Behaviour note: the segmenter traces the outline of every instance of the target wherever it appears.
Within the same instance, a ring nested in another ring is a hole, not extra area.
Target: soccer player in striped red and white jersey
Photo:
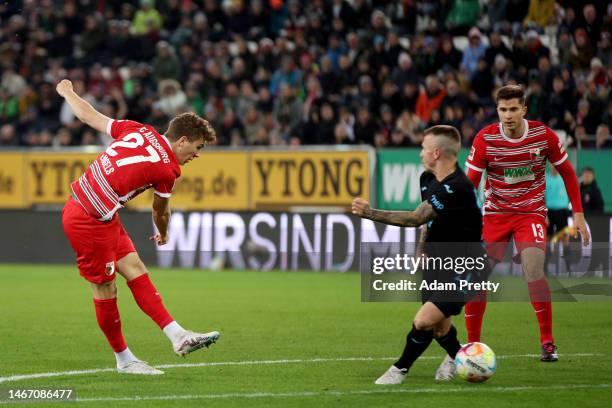
[[[582,236],[584,246],[588,245],[590,239],[582,208],[580,192],[577,177],[568,159],[568,155],[558,137],[551,129],[542,123],[524,119],[527,112],[523,87],[515,85],[508,85],[499,89],[496,99],[499,122],[485,127],[476,136],[466,163],[468,176],[475,187],[479,186],[482,175],[486,170],[485,198],[483,224],[483,240],[487,245],[489,257],[493,263],[500,262],[509,241],[512,237],[519,253],[531,300],[540,327],[541,361],[558,361],[552,330],[552,310],[549,287],[544,272],[544,266],[546,238],[545,173],[547,160],[554,166],[562,177],[572,205],[574,224]],[[480,341],[482,321],[486,306],[486,297],[484,293],[480,301],[467,302],[465,310],[465,316],[469,342]]]
[[[215,132],[207,121],[192,113],[181,114],[172,120],[165,135],[161,135],[151,126],[128,120],[114,120],[103,115],[75,93],[70,80],[62,80],[57,86],[57,91],[68,103],[78,119],[100,132],[107,133],[115,140],[89,167],[83,175],[71,184],[72,194],[61,213],[64,231],[76,255],[80,273],[92,286],[97,322],[115,353],[118,373],[154,375],[164,373],[138,359],[128,348],[122,333],[117,301],[116,273],[124,277],[138,305],[163,331],[172,343],[175,353],[183,356],[215,342],[219,335],[217,331],[203,334],[183,329],[171,316],[163,305],[161,297],[150,280],[147,269],[139,257],[130,238],[121,224],[118,212],[126,202],[148,188],[154,188],[154,197],[152,207],[153,220],[158,232],[150,238],[158,245],[164,245],[167,241],[168,224],[170,217],[169,201],[175,181],[181,174],[180,167],[198,157],[200,151],[207,142],[215,140]]]

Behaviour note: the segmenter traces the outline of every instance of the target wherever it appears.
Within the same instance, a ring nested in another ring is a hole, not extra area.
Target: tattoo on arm
[[[388,211],[375,209],[371,209],[366,212],[365,217],[374,221],[402,227],[415,227],[426,223],[430,220],[435,218],[436,214],[431,205],[427,201],[423,201],[414,211]]]

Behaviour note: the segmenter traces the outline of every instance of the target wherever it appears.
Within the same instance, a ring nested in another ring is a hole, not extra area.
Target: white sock
[[[172,343],[176,343],[181,337],[185,332],[186,330],[179,325],[176,321],[173,321],[167,325],[163,328],[163,331]]]
[[[133,361],[138,360],[136,356],[131,352],[129,348],[126,348],[126,349],[120,352],[115,352],[116,362],[117,360],[117,366],[124,366],[128,364],[129,362]]]

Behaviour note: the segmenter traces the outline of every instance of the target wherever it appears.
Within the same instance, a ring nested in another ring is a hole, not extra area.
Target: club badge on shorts
[[[115,272],[115,262],[113,261],[106,263],[106,267],[105,272],[107,276],[112,276]]]

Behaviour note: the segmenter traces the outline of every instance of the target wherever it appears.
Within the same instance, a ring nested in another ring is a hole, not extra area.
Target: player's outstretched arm
[[[428,202],[424,201],[413,211],[389,211],[374,209],[371,208],[368,202],[360,198],[354,198],[352,205],[352,213],[361,217],[386,224],[404,227],[414,227],[422,225],[435,218],[436,214],[432,207]]]
[[[71,80],[64,79],[57,84],[56,89],[59,95],[63,97],[68,103],[76,116],[79,120],[100,132],[107,132],[107,128],[108,124],[111,119],[94,109],[92,105],[87,102],[74,92],[73,86]]]
[[[159,196],[154,194],[152,213],[154,223],[157,228],[158,233],[150,237],[157,245],[163,245],[167,243],[168,237],[168,226],[171,213],[169,203],[169,198]]]

